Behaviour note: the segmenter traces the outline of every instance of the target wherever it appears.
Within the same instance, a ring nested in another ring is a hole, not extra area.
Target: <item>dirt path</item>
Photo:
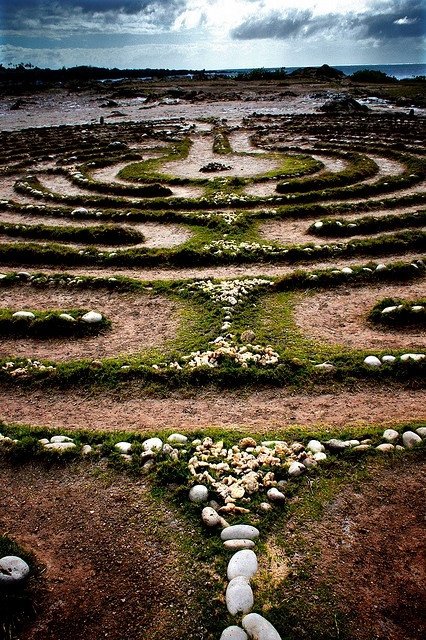
[[[136,268],[132,269],[112,268],[104,269],[97,267],[90,267],[48,268],[28,266],[25,270],[30,273],[37,273],[42,272],[47,274],[64,273],[75,275],[86,275],[96,277],[105,277],[105,275],[119,275],[144,281],[167,280],[175,280],[195,278],[203,279],[210,278],[230,278],[272,276],[283,276],[293,273],[296,268],[308,272],[319,269],[328,269],[333,268],[340,269],[346,266],[363,265],[370,262],[388,264],[401,261],[405,262],[423,258],[423,254],[417,253],[406,253],[402,255],[388,255],[379,259],[371,258],[349,258],[345,260],[340,260],[317,262],[311,264],[289,265],[276,265],[268,263],[243,264],[238,266],[228,265],[217,267],[160,268]],[[15,272],[20,269],[2,265],[0,269],[1,273]],[[20,267],[26,267],[23,263]]]
[[[33,390],[0,388],[0,419],[6,422],[71,429],[122,430],[148,432],[156,432],[159,427],[187,431],[214,426],[252,429],[257,432],[270,434],[289,425],[300,424],[314,430],[319,425],[326,425],[333,429],[350,425],[379,423],[384,425],[426,419],[426,389],[412,390],[390,384],[385,387],[359,384],[354,388],[314,394],[294,393],[286,389],[229,390],[199,389],[168,393],[166,397],[147,396],[142,389],[130,385],[114,392],[104,391],[100,393],[78,390],[37,389]]]
[[[129,245],[133,248],[139,247],[160,248],[169,248],[181,244],[189,239],[192,235],[190,231],[182,225],[170,223],[157,223],[153,222],[131,223],[126,220],[125,224],[119,223],[120,227],[140,231],[144,236],[146,240],[142,243]],[[61,227],[88,227],[105,225],[104,222],[97,220],[88,220],[41,216],[16,214],[0,212],[0,221],[19,225],[23,224],[30,225],[41,225]],[[5,235],[0,237],[0,243],[9,243],[20,239],[16,236],[11,236]],[[102,245],[98,245],[99,249],[106,250],[110,249],[112,250],[123,249],[124,245],[120,245],[109,247]],[[67,242],[67,246],[82,246],[77,243]],[[107,226],[113,227],[114,223],[107,223]],[[34,242],[41,243],[34,240]]]
[[[84,358],[103,358],[111,356],[135,354],[143,349],[156,346],[163,346],[164,342],[174,337],[178,322],[178,304],[160,296],[145,296],[102,291],[60,290],[13,287],[0,292],[0,306],[17,310],[39,310],[56,309],[64,311],[79,308],[98,311],[111,320],[112,324],[111,330],[97,336],[74,339],[46,339],[2,338],[0,346],[0,357],[19,356],[40,359],[65,360]]]
[[[189,530],[181,516],[165,504],[151,499],[148,481],[112,474],[102,467],[96,469],[91,465],[73,465],[65,467],[10,466],[0,462],[0,497],[1,503],[0,528],[35,555],[36,561],[43,569],[41,576],[30,581],[38,614],[33,625],[18,635],[21,640],[74,640],[78,638],[118,640],[163,640],[168,637],[177,640],[203,640],[208,637],[200,619],[198,598],[204,595],[206,575],[200,576],[200,568],[193,566],[189,569],[176,542],[177,536],[191,536],[195,544],[200,543],[195,532]]]
[[[406,300],[415,300],[425,295],[426,289],[426,280],[412,284],[401,284],[370,286],[355,289],[339,288],[311,295],[302,296],[302,301],[296,307],[294,313],[295,322],[305,335],[321,342],[344,345],[352,348],[371,349],[426,349],[426,337],[424,332],[421,328],[395,329],[381,329],[367,322],[366,317],[376,303],[383,298],[392,297],[402,298]]]

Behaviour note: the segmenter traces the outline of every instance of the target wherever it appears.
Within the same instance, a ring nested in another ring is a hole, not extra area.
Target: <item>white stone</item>
[[[376,449],[382,452],[384,452],[386,453],[394,451],[395,448],[394,445],[388,442],[389,443],[383,443],[377,446]]]
[[[284,502],[286,499],[285,495],[275,487],[271,487],[267,492],[267,498],[273,502]]]
[[[72,316],[69,314],[65,313],[61,313],[60,315],[59,313],[59,318],[67,322],[76,322],[76,319]]]
[[[398,440],[399,436],[399,432],[393,429],[386,429],[383,433],[382,438],[387,442],[394,443]]]
[[[323,222],[321,221],[316,221],[314,224],[314,228],[317,228],[318,229],[323,227]]]
[[[426,438],[426,427],[420,427],[416,429],[417,436],[418,435],[422,438]]]
[[[331,372],[335,370],[336,369],[335,365],[326,362],[315,365],[314,364],[314,369],[318,371],[325,372]]]
[[[39,439],[38,442],[43,445],[45,445],[49,444],[50,441],[46,438],[41,438],[43,439]]]
[[[382,271],[386,269],[387,268],[385,264],[381,263],[377,265],[375,270],[378,271]]]
[[[5,556],[0,559],[0,586],[13,586],[22,583],[28,576],[30,572],[30,569],[27,563],[22,559],[16,556]]]
[[[55,443],[69,442],[73,442],[73,439],[63,435],[58,435],[56,436],[52,436],[50,440],[50,442]]]
[[[396,357],[391,355],[386,355],[382,357],[382,362],[385,363],[392,363],[396,361]]]
[[[390,313],[394,311],[398,308],[395,304],[394,306],[390,306],[383,308],[381,312],[382,314],[386,314]]]
[[[146,440],[142,443],[142,447],[144,451],[159,451],[162,449],[163,443],[161,439],[157,437],[153,437]]]
[[[167,440],[169,443],[176,444],[186,444],[188,440],[188,438],[184,435],[179,433],[175,433],[168,436]]]
[[[404,447],[409,448],[411,448],[417,445],[422,442],[421,436],[412,431],[405,431],[402,436],[402,440]]]
[[[242,625],[247,632],[251,640],[281,640],[281,637],[273,625],[262,616],[255,613],[250,613],[242,618]]]
[[[243,539],[233,539],[229,540],[225,540],[223,545],[225,549],[235,551],[233,552],[243,549],[252,549],[255,547],[255,543],[253,540]]]
[[[295,477],[299,476],[306,471],[306,470],[305,466],[301,463],[294,461],[290,466],[288,470],[288,475],[291,477]]]
[[[250,579],[256,572],[258,568],[258,564],[256,554],[251,550],[245,549],[236,552],[231,558],[228,564],[227,573],[228,581],[238,576],[245,576]]]
[[[71,215],[82,214],[88,214],[88,210],[86,208],[82,207],[79,207],[75,209],[71,212]]]
[[[414,305],[411,307],[411,311],[415,313],[418,313],[424,310],[425,307],[422,305]]]
[[[320,441],[316,440],[310,440],[308,443],[306,448],[313,453],[324,452],[325,448]]]
[[[86,455],[90,454],[93,450],[92,446],[90,445],[86,444],[82,447],[81,451],[82,455]]]
[[[405,354],[401,355],[400,360],[404,362],[411,360],[415,362],[418,362],[422,360],[426,357],[425,354],[406,353],[408,354]]]
[[[353,270],[349,267],[346,267],[342,268],[341,272],[347,274],[352,274],[353,272]]]
[[[327,455],[326,454],[322,452],[318,452],[313,455],[313,458],[318,462],[322,461],[327,459]]]
[[[127,442],[119,442],[115,444],[115,448],[121,453],[126,454],[128,454],[131,449],[132,446],[131,443]]]
[[[370,449],[371,447],[371,445],[369,444],[361,444],[356,446],[355,446],[353,450],[356,451],[366,451]]]
[[[203,521],[207,526],[211,527],[220,526],[225,527],[230,526],[226,522],[217,512],[214,508],[210,507],[205,507],[202,511],[201,517]]]
[[[44,448],[46,449],[60,451],[68,450],[76,448],[76,447],[75,443],[71,442],[53,442],[53,443],[46,444]]]
[[[254,601],[253,592],[249,583],[249,578],[242,576],[238,576],[230,580],[226,590],[226,602],[227,608],[230,614],[235,616],[239,613],[246,614],[252,609]]]
[[[21,319],[29,319],[27,320],[33,319],[35,318],[35,314],[31,312],[25,311],[18,311],[12,314],[13,319],[14,318]]]
[[[380,359],[375,356],[367,356],[364,360],[364,364],[365,364],[371,367],[377,367],[381,366],[382,363],[381,363]]]
[[[94,311],[89,311],[81,317],[81,320],[86,323],[93,324],[101,322],[103,318],[102,314],[99,313]]]
[[[195,485],[190,489],[189,494],[189,499],[191,502],[199,504],[207,501],[208,497],[208,488],[204,485]]]
[[[245,539],[253,540],[258,538],[260,532],[256,527],[249,525],[242,524],[239,524],[228,527],[221,532],[221,538],[224,542],[226,540]]]
[[[226,628],[222,633],[219,640],[248,640],[248,636],[244,630],[237,626],[232,625]]]

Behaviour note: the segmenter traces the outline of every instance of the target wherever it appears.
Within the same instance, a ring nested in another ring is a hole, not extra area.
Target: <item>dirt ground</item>
[[[315,569],[303,584],[302,600],[308,602],[314,593],[326,585],[331,591],[339,612],[345,618],[340,635],[338,621],[328,637],[361,640],[420,640],[426,635],[426,618],[424,606],[426,575],[424,531],[426,463],[418,460],[414,462],[397,462],[389,468],[372,470],[367,481],[354,483],[340,491],[325,507],[322,518],[305,523],[302,532],[302,549],[291,569],[296,572],[303,564],[305,551],[310,557],[314,548]],[[294,630],[301,638],[312,637],[301,626]],[[330,619],[333,612],[325,612]],[[290,523],[289,528],[294,531],[294,526]],[[315,610],[314,600],[310,600]]]
[[[203,592],[203,583],[206,579],[188,558],[182,557],[176,541],[179,536],[193,536],[195,546],[200,540],[174,509],[151,498],[148,482],[142,479],[129,479],[122,475],[117,476],[90,464],[45,468],[34,465],[12,466],[0,461],[1,484],[0,489],[0,529],[33,554],[42,572],[31,584],[37,616],[34,623],[19,636],[19,640],[74,640],[78,638],[118,640],[161,640],[165,638],[203,640],[207,637],[200,615],[200,607],[197,601]]]
[[[143,296],[127,293],[123,295],[108,291],[44,290],[32,288],[13,287],[0,292],[0,304],[5,308],[16,310],[44,310],[48,309],[65,311],[78,308],[100,312],[111,321],[111,329],[98,335],[75,339],[50,339],[40,340],[32,338],[12,338],[2,339],[0,347],[0,356],[4,357],[13,355],[58,360],[85,358],[102,358],[110,356],[134,354],[144,348],[164,345],[164,342],[173,338],[179,323],[177,303],[160,296]]]
[[[186,431],[213,426],[254,429],[258,432],[267,433],[296,424],[303,425],[315,432],[318,425],[326,425],[332,428],[371,423],[387,425],[426,418],[426,389],[402,389],[400,385],[359,384],[350,389],[320,390],[316,393],[292,392],[286,389],[232,390],[198,389],[165,393],[162,397],[147,395],[137,387],[127,386],[115,391],[98,393],[94,391],[42,389],[0,388],[0,419],[9,423],[31,424],[35,426],[48,426],[54,429],[94,429],[107,431],[120,430],[151,432],[164,428]]]

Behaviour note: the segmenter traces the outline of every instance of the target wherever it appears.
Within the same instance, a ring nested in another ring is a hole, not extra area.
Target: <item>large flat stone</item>
[[[237,539],[245,539],[252,540],[256,539],[259,535],[259,530],[255,527],[250,525],[241,524],[237,525],[233,525],[228,527],[221,532],[221,538],[223,541]]]

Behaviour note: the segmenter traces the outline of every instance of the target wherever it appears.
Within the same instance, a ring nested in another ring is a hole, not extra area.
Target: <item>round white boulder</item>
[[[232,539],[224,541],[224,548],[235,552],[236,551],[244,549],[252,549],[256,546],[253,540],[243,539]]]
[[[48,450],[62,451],[74,449],[76,448],[76,444],[72,442],[52,442],[50,443],[45,445],[44,448]]]
[[[275,487],[271,487],[267,492],[267,498],[273,502],[284,502],[286,499],[285,495]]]
[[[102,314],[99,313],[94,311],[90,311],[88,312],[82,316],[81,320],[86,323],[91,324],[93,324],[101,322],[103,318]]]
[[[288,470],[288,475],[291,477],[297,477],[304,473],[306,470],[306,468],[302,463],[295,461],[290,466]]]
[[[389,453],[395,450],[395,448],[393,444],[389,442],[378,445],[376,448],[377,450],[385,453]]]
[[[248,640],[248,636],[244,630],[237,626],[232,625],[226,628],[222,633],[219,640]]]
[[[310,440],[306,448],[313,453],[321,452],[325,452],[325,448],[320,441],[316,440]]]
[[[5,556],[0,559],[0,586],[14,586],[23,582],[28,576],[30,572],[30,569],[27,563],[22,559],[16,556]]]
[[[405,431],[402,436],[402,440],[404,447],[409,448],[411,448],[421,443],[422,441],[421,437],[416,433],[412,431]]]
[[[371,367],[380,367],[382,363],[379,358],[378,358],[375,356],[367,356],[364,360],[364,364]]]
[[[281,637],[273,625],[262,616],[255,613],[251,613],[242,618],[242,625],[252,640],[281,640]]]
[[[420,427],[416,429],[416,433],[422,438],[426,438],[426,427]]]
[[[131,449],[132,445],[131,443],[127,442],[119,442],[115,444],[115,448],[121,453],[126,454],[128,454]]]
[[[142,447],[144,451],[159,451],[162,449],[163,443],[161,439],[156,437],[154,437],[146,440],[142,443]]]
[[[188,440],[188,438],[184,435],[179,433],[175,433],[170,435],[167,439],[168,442],[172,444],[186,444]]]
[[[229,540],[240,539],[244,539],[253,540],[258,538],[260,532],[256,527],[249,525],[242,524],[238,525],[235,525],[228,527],[221,532],[221,539],[224,541]]]
[[[31,312],[25,311],[19,311],[12,314],[13,319],[14,318],[21,319],[25,319],[30,320],[35,318],[35,314]]]
[[[227,573],[228,581],[238,576],[243,576],[250,578],[255,574],[258,568],[258,564],[256,554],[251,550],[245,549],[237,552],[232,556],[228,564]]]
[[[190,489],[189,494],[189,500],[194,503],[199,504],[207,501],[208,497],[208,488],[204,485],[195,485]]]
[[[399,437],[399,432],[394,429],[386,429],[383,433],[382,438],[387,442],[391,443],[395,443],[397,441]]]
[[[238,576],[230,580],[226,590],[226,602],[227,608],[230,614],[235,616],[239,613],[246,614],[252,609],[254,601],[253,592],[249,583],[249,578],[242,576]]]

